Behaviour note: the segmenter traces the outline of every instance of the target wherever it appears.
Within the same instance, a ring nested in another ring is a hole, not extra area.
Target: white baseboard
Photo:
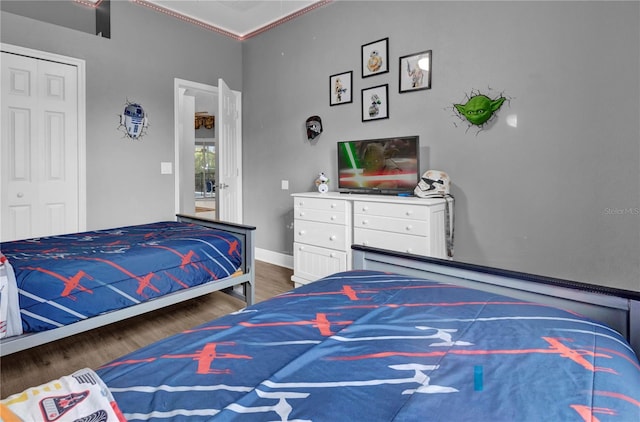
[[[293,256],[276,252],[271,251],[259,248],[255,248],[255,259],[276,265],[291,269],[293,269]]]

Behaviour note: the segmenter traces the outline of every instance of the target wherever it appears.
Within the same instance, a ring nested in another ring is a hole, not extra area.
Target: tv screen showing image
[[[345,193],[370,193],[389,194],[412,193],[419,180],[419,136],[406,136],[402,137],[346,141],[340,141],[337,146],[338,158],[338,191]]]

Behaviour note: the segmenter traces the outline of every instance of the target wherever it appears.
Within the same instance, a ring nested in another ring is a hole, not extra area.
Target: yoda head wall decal
[[[466,132],[472,131],[476,136],[485,131],[489,130],[498,120],[498,113],[505,103],[509,106],[513,97],[506,95],[504,91],[498,91],[488,86],[485,90],[472,89],[470,93],[465,94],[464,99],[451,104],[444,108],[452,113],[451,117],[455,119],[451,122],[455,128],[464,127]],[[506,124],[512,126],[509,119],[514,117],[509,115],[506,120]]]
[[[497,112],[505,101],[507,99],[501,96],[493,100],[487,96],[482,94],[478,94],[470,97],[466,104],[454,104],[455,108],[462,117],[472,124],[477,126],[481,126],[491,119],[495,112]]]

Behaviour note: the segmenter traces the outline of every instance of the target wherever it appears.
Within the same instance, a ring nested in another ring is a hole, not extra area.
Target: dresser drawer
[[[429,217],[429,208],[422,205],[381,203],[377,202],[354,201],[354,215],[362,214],[363,215],[371,215],[396,218],[405,218],[421,220],[427,222]]]
[[[295,281],[300,284],[305,284],[334,273],[347,270],[348,266],[347,262],[348,258],[347,252],[331,250],[301,243],[294,243],[294,265]]]
[[[347,251],[347,243],[349,227],[342,225],[325,223],[296,219],[294,230],[294,241],[298,243],[304,243],[343,251]]]
[[[430,255],[430,243],[428,238],[424,237],[387,232],[358,228],[354,228],[354,244],[386,249],[420,255]]]
[[[346,215],[344,211],[337,210],[333,211],[327,211],[310,208],[297,207],[294,212],[295,214],[294,216],[296,220],[308,220],[312,221],[339,224],[346,224]]]
[[[336,212],[340,212],[344,213],[346,209],[346,201],[341,199],[331,198],[317,198],[297,197],[294,201],[294,209],[296,212],[302,209],[314,209],[319,211]]]
[[[395,218],[356,214],[354,217],[354,228],[363,228],[373,230],[403,234],[411,234],[411,235],[427,237],[429,233],[427,222],[423,220],[418,220]]]

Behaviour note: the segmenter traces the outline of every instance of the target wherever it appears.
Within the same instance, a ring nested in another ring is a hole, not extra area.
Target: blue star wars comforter
[[[182,289],[231,276],[240,267],[242,259],[238,239],[231,234],[197,225],[177,222],[156,223],[2,243],[0,247],[14,274],[23,332],[37,332],[59,327],[110,311],[120,309]],[[3,311],[3,315],[13,313]]]
[[[630,346],[612,329],[571,312],[460,287],[380,272],[355,271],[337,274],[205,324],[139,350],[100,368],[97,372],[110,389],[128,421],[454,421],[620,421],[640,421],[640,365]]]

